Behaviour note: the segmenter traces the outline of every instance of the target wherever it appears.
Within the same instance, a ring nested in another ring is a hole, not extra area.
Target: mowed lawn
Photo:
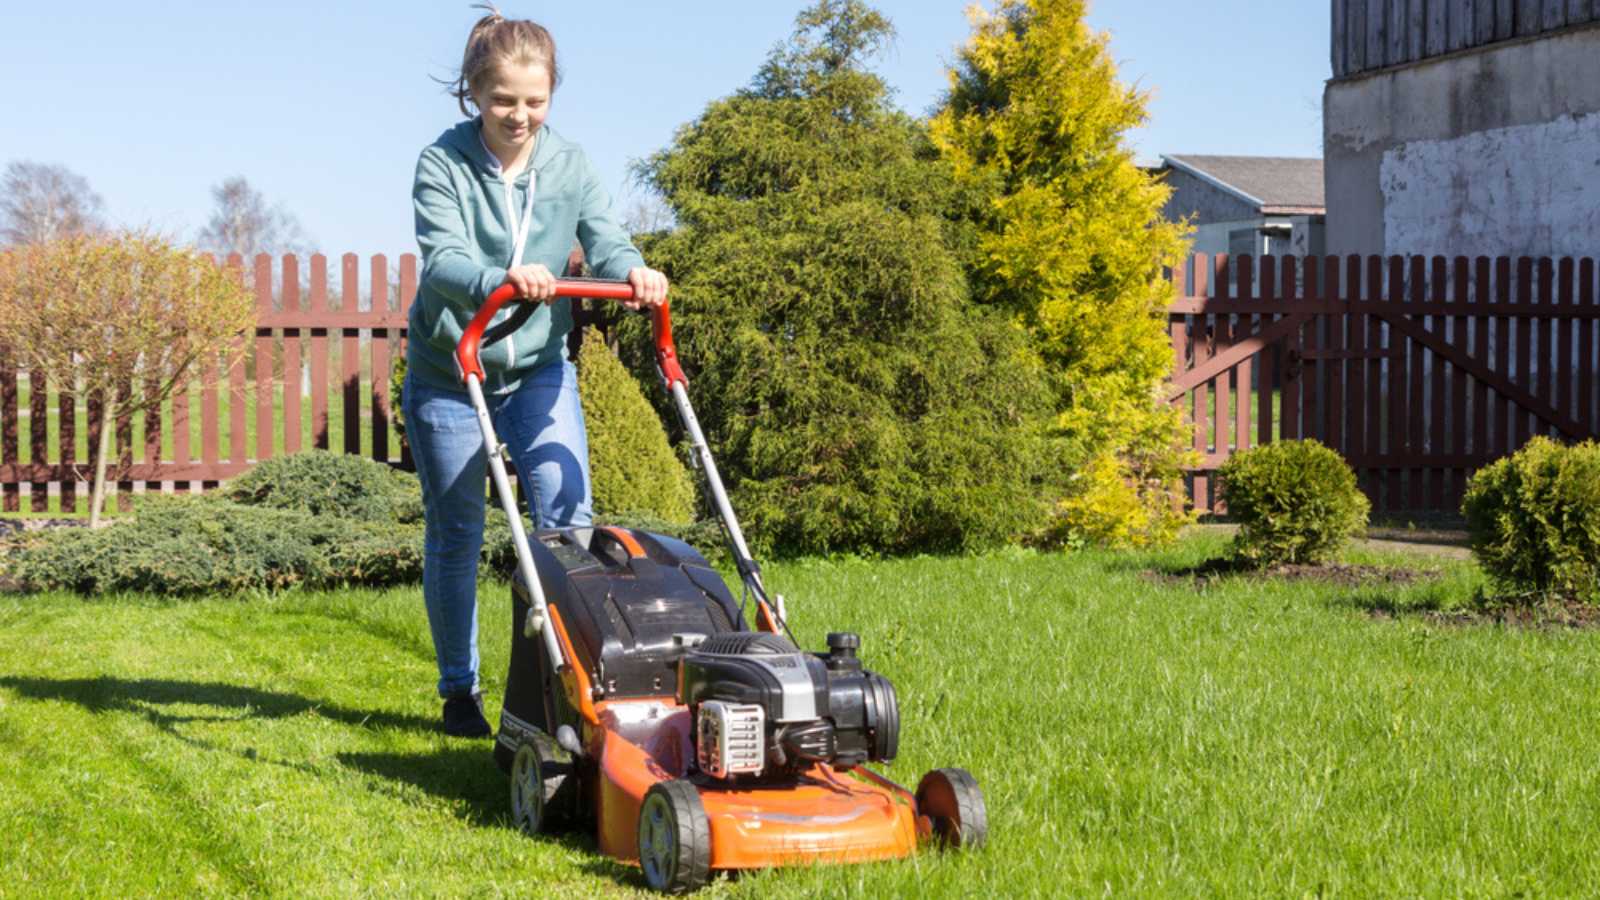
[[[1459,603],[1481,583],[1470,562],[1354,553],[1354,561],[1427,569],[1415,584],[1353,586],[1234,577],[1203,585],[1148,574],[1188,567],[1221,550],[1221,538],[1206,534],[1159,555],[1005,553],[973,558],[771,564],[768,581],[787,596],[800,639],[815,650],[828,630],[858,630],[868,666],[894,679],[903,711],[902,755],[887,772],[910,785],[930,766],[965,765],[987,790],[992,843],[972,855],[926,854],[905,862],[764,873],[715,882],[707,896],[1420,895],[1589,894],[1600,877],[1600,786],[1595,775],[1600,633],[1433,625],[1419,614],[1373,615],[1372,610]],[[90,603],[64,595],[0,600],[0,896],[169,894],[610,896],[642,891],[637,873],[598,856],[587,838],[527,839],[507,825],[505,784],[484,742],[448,739],[435,732],[434,668],[418,589],[168,602],[136,597]],[[507,589],[485,584],[483,655],[491,706],[497,710],[510,627]]]

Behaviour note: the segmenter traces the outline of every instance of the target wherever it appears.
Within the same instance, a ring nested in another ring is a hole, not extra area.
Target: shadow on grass
[[[335,758],[344,768],[369,774],[399,785],[407,785],[445,802],[456,816],[474,827],[515,828],[510,816],[509,781],[495,763],[488,742],[475,742],[419,753],[338,753]],[[588,855],[582,867],[587,873],[639,887],[644,884],[637,871],[600,854],[593,833],[584,827],[551,834],[539,834],[527,838],[534,843],[556,845]]]
[[[1356,610],[1365,613],[1374,619],[1385,620],[1436,612],[1448,609],[1452,606],[1452,599],[1432,591],[1398,591],[1379,588],[1371,588],[1342,593],[1331,598],[1326,602],[1331,608]]]
[[[475,741],[469,744],[447,747],[425,752],[374,753],[340,752],[334,756],[342,766],[413,787],[449,803],[458,816],[471,824],[510,827],[508,780],[495,763],[488,743]]]
[[[223,683],[156,679],[127,679],[105,676],[93,678],[59,679],[2,675],[0,685],[28,699],[73,702],[90,712],[130,712],[140,715],[167,732],[183,723],[285,718],[309,712],[354,727],[387,728],[433,732],[439,727],[433,719],[391,712],[354,710],[312,700],[298,695]],[[177,704],[194,704],[239,710],[237,715],[183,714],[160,708]]]

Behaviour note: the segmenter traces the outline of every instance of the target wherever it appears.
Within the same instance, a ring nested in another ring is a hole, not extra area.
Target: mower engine
[[[691,709],[698,768],[715,778],[793,773],[820,762],[847,770],[868,761],[891,761],[897,753],[899,721],[896,694],[888,679],[863,669],[856,655],[860,639],[852,633],[828,634],[828,654],[806,654],[781,635],[759,632],[734,632],[714,635],[688,650],[679,663],[678,699]]]

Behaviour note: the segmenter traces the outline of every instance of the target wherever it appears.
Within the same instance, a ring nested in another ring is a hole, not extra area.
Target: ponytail
[[[454,80],[446,83],[450,94],[456,98],[463,115],[474,115],[467,105],[473,98],[473,93],[496,68],[508,62],[528,65],[541,63],[547,67],[552,90],[560,83],[555,43],[548,30],[533,21],[506,19],[492,3],[478,3],[473,7],[486,10],[487,14],[478,20],[469,34],[460,70]]]

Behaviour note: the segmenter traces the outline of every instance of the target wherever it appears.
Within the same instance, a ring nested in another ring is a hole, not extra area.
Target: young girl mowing
[[[484,352],[485,392],[497,436],[506,444],[528,499],[530,515],[539,528],[590,524],[591,517],[588,449],[574,366],[566,357],[566,337],[574,325],[569,301],[555,298],[555,274],[577,241],[596,276],[630,281],[638,305],[656,306],[667,297],[667,279],[646,264],[612,214],[608,194],[583,150],[545,125],[559,72],[553,38],[532,21],[505,19],[493,7],[472,29],[452,92],[467,119],[446,131],[420,154],[413,191],[417,240],[424,260],[419,293],[411,309],[403,405],[407,434],[422,488],[425,516],[424,597],[438,665],[444,731],[459,736],[488,736],[478,679],[476,576],[483,535],[487,459],[473,409],[451,358],[466,325],[490,293],[507,282],[540,307],[517,331]]]

